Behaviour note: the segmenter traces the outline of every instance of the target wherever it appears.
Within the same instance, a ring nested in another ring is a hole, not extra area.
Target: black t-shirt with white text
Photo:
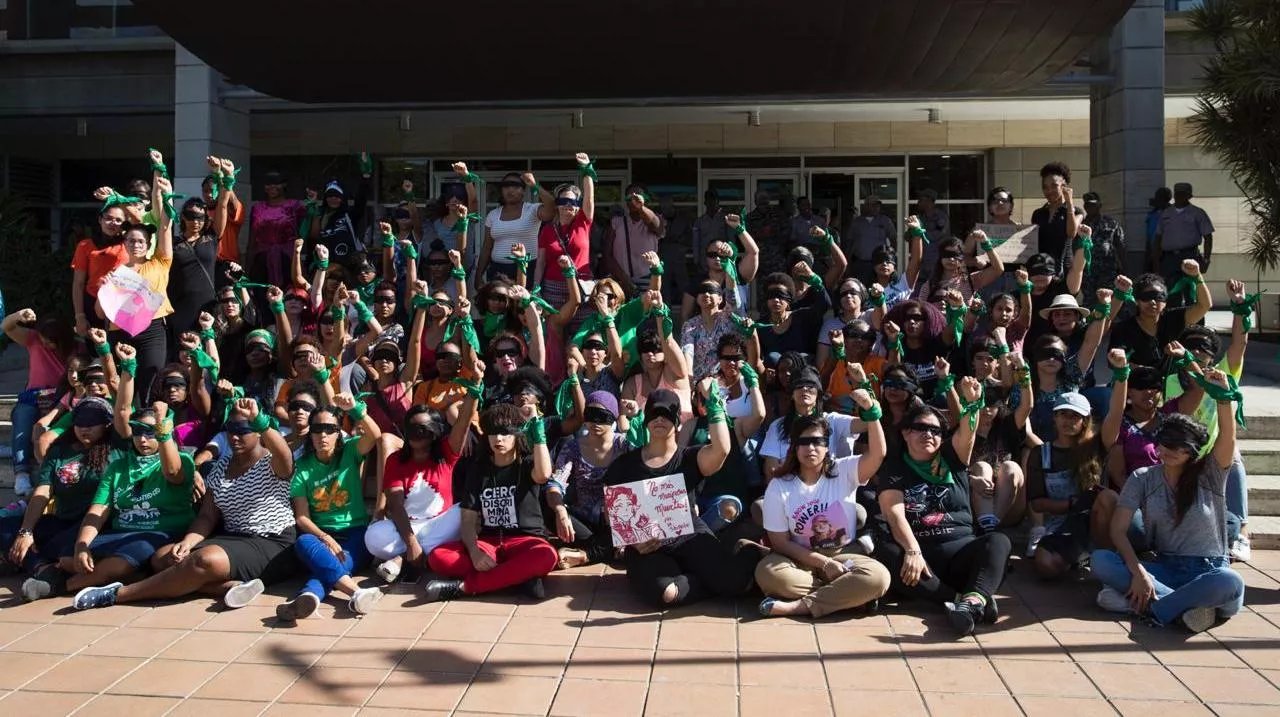
[[[542,487],[534,482],[532,476],[533,460],[531,456],[523,456],[507,466],[496,467],[488,455],[481,455],[468,468],[465,491],[460,504],[463,509],[474,511],[480,514],[482,533],[497,533],[543,536],[547,534],[541,504]]]

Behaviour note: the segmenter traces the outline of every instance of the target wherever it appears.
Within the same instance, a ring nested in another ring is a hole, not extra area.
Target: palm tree
[[[1280,265],[1280,3],[1275,0],[1206,0],[1188,14],[1196,37],[1212,43],[1217,53],[1204,64],[1204,85],[1197,98],[1197,112],[1190,120],[1195,139],[1209,152],[1218,156],[1233,174],[1233,178],[1247,200],[1256,221],[1246,254],[1259,273],[1275,271]]]

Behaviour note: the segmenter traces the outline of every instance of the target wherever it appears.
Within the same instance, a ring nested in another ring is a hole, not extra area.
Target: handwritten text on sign
[[[979,224],[974,228],[984,232],[993,243],[998,244],[995,251],[1004,263],[1024,263],[1033,255],[1039,252],[1038,225],[997,224]]]
[[[605,487],[605,502],[612,532],[613,544],[617,547],[639,544],[654,539],[662,540],[692,534],[694,530],[686,486],[683,474],[677,473],[658,477]]]

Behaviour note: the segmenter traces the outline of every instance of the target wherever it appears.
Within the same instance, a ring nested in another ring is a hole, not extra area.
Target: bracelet
[[[918,556],[923,555],[919,549],[914,549],[912,550],[904,550],[903,552],[904,556]]]
[[[271,422],[269,417],[264,413],[259,411],[255,417],[248,422],[250,429],[256,433],[261,433],[271,427]]]
[[[93,348],[96,355],[105,357],[110,354],[110,348],[107,343],[97,344],[95,343]]]
[[[16,537],[33,537],[33,532],[31,529],[21,528],[16,532]]]

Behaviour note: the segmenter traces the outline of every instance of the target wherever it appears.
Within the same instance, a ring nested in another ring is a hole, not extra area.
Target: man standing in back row
[[[1182,276],[1182,261],[1186,259],[1197,259],[1202,272],[1208,270],[1211,259],[1214,227],[1206,211],[1190,203],[1193,196],[1192,184],[1181,182],[1173,186],[1173,205],[1164,209],[1157,224],[1154,255],[1147,258],[1148,269],[1163,276],[1170,287]],[[1199,247],[1203,240],[1203,252]]]

